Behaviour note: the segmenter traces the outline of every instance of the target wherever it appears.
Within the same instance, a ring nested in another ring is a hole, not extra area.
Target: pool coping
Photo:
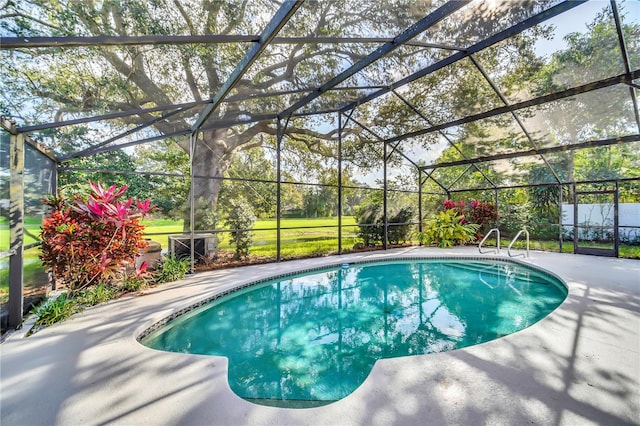
[[[322,407],[303,409],[283,409],[252,404],[234,395],[226,380],[227,358],[167,353],[143,347],[136,338],[147,328],[171,314],[212,295],[212,291],[221,293],[259,278],[321,266],[368,259],[376,261],[391,257],[471,257],[509,259],[499,255],[478,255],[475,247],[450,249],[415,248],[283,262],[204,273],[90,309],[61,324],[47,328],[26,339],[23,331],[11,335],[0,346],[0,371],[2,382],[0,398],[0,421],[3,425],[34,424],[431,424],[523,423],[584,424],[640,424],[640,261],[548,253],[531,251],[531,259],[510,259],[557,275],[569,288],[568,298],[550,315],[529,328],[494,341],[449,352],[381,360],[377,362],[367,380],[347,398]]]

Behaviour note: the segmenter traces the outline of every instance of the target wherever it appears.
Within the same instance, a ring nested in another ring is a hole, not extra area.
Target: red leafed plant
[[[476,223],[482,225],[495,223],[498,217],[498,213],[495,204],[482,202],[473,201],[470,205],[470,218],[469,218],[472,223]]]
[[[127,186],[118,187],[114,185],[106,189],[99,183],[90,182],[91,192],[85,196],[76,194],[72,197],[52,196],[44,201],[51,209],[47,217],[43,220],[41,236],[43,243],[40,258],[58,283],[66,286],[72,293],[95,284],[113,281],[123,275],[127,264],[133,262],[140,249],[148,245],[143,236],[144,226],[139,222],[152,210],[148,199],[143,202],[124,198]]]
[[[481,239],[484,235],[494,224],[498,217],[498,213],[495,204],[482,202],[473,200],[469,202],[461,201],[455,202],[451,200],[446,200],[443,204],[444,211],[452,209],[461,217],[460,221],[463,223],[467,222],[480,225],[480,229],[476,234],[476,239]]]

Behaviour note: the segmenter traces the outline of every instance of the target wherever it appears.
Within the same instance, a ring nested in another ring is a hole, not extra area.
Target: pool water
[[[557,278],[513,262],[466,260],[404,260],[339,266],[273,280],[227,295],[173,320],[143,339],[141,343],[152,348],[176,352],[225,356],[229,359],[229,384],[236,395],[262,404],[295,407],[319,405],[341,399],[354,391],[365,379],[378,359],[442,352],[490,341],[526,328],[543,318],[556,308],[566,297],[567,289]]]

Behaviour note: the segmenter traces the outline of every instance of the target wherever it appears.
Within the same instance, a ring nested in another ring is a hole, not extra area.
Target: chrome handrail
[[[511,242],[508,247],[508,255],[511,257],[522,256],[524,257],[529,258],[529,250],[530,246],[529,241],[529,232],[525,229],[521,229],[516,235]],[[526,255],[522,253],[516,254],[511,254],[511,248],[517,239],[519,238],[522,233],[525,233],[526,237]]]
[[[494,252],[499,255],[500,249],[500,232],[498,228],[491,228],[487,233],[481,241],[478,246],[479,251],[481,254]],[[488,238],[494,231],[497,233],[497,248],[495,249],[491,249],[483,252],[482,250],[482,246],[484,243]]]

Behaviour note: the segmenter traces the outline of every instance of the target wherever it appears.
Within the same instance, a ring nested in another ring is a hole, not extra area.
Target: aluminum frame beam
[[[431,180],[438,186],[442,189],[444,194],[448,196],[448,189],[432,176],[434,171],[434,170],[427,171],[419,168],[419,177],[423,172],[425,175],[425,181],[423,182],[423,186],[429,179]]]
[[[299,100],[288,108],[281,112],[280,117],[287,117],[293,114],[297,110],[320,96],[328,90],[334,87],[355,74],[382,57],[387,55],[413,38],[439,22],[445,18],[468,4],[471,0],[460,0],[458,1],[450,1],[433,12],[412,25],[391,41],[386,43],[327,82],[319,87],[315,91]],[[342,112],[347,110],[353,108],[343,108]]]
[[[447,192],[450,192],[453,187],[460,181],[473,166],[473,164],[468,164],[464,171],[461,172],[458,176],[458,177],[453,180],[446,189]]]
[[[193,132],[188,128],[168,134],[164,134],[112,146],[108,146],[96,149],[81,156],[76,156],[76,158],[93,155],[118,149],[134,146],[170,138],[184,136]],[[272,121],[278,118],[276,114],[270,115],[260,116],[254,119],[237,122],[238,121],[220,121],[215,124],[200,128],[200,131],[222,129],[232,127],[236,125],[249,124],[264,121]]]
[[[3,37],[0,50],[18,49],[22,48],[79,47],[122,46],[153,45],[217,44],[240,43],[254,43],[260,40],[260,35],[236,35],[215,34],[211,35],[159,35],[137,36],[91,36],[87,37],[77,36],[25,37]],[[393,41],[393,38],[383,37],[274,37],[270,44],[294,44],[305,43],[324,44],[387,43]],[[431,43],[411,41],[405,44],[413,46],[458,51],[465,50],[461,47],[438,43]]]
[[[240,80],[242,77],[282,28],[295,13],[302,4],[304,0],[286,0],[281,6],[264,29],[259,39],[245,54],[229,77],[218,91],[193,125],[191,129],[192,133],[196,133],[221,102]]]
[[[211,99],[198,101],[160,106],[148,108],[138,108],[95,116],[55,122],[45,123],[34,125],[18,127],[17,133],[28,133],[34,131],[68,126],[118,118],[145,113],[149,113],[169,110],[178,108],[189,109],[196,106],[205,105],[211,102]],[[278,96],[292,94],[311,92],[316,88],[305,88],[301,89],[295,89],[273,92],[267,92],[243,95],[232,95],[222,101],[224,103]],[[380,85],[368,85],[366,86],[360,86],[336,87],[329,90],[333,91],[356,90],[379,89],[387,86]],[[242,124],[248,120],[226,120],[226,123],[234,123]],[[312,114],[321,114],[337,111],[317,111]],[[273,117],[278,116],[274,112]],[[295,114],[292,116],[304,116]],[[304,115],[310,115],[306,112]]]
[[[625,39],[619,14],[615,0],[611,0],[610,2],[617,33],[619,45],[621,50],[621,54],[626,73],[631,73],[631,67]],[[633,105],[635,118],[640,133],[640,113],[634,90],[639,88],[631,82],[629,82],[629,90]]]
[[[368,127],[351,116],[353,114],[349,114],[347,117],[345,113],[347,121],[351,121],[369,133],[377,139],[378,139],[378,142],[386,144],[384,139]],[[388,154],[386,159],[389,159],[394,152],[396,152],[401,156],[407,160],[413,167],[419,168],[419,165],[417,163],[402,152],[397,149],[399,144],[396,144],[392,149],[390,153]]]
[[[277,129],[276,136],[277,140],[276,144],[276,229],[276,262],[280,262],[282,259],[281,252],[282,238],[281,234],[282,226],[281,228],[282,210],[282,200],[281,196],[282,190],[282,150],[283,139],[290,121],[290,117],[287,117],[283,126],[281,117],[277,119]]]
[[[517,189],[534,187],[557,186],[568,186],[584,184],[599,184],[617,182],[627,182],[640,181],[640,177],[634,177],[632,178],[612,178],[599,180],[583,181],[564,181],[559,184],[555,182],[534,184],[525,184],[501,186],[494,188],[473,188],[456,190],[452,190],[451,193],[460,193],[478,191],[506,190],[513,189]]]
[[[640,69],[634,71],[605,79],[596,82],[574,87],[561,91],[506,106],[495,108],[494,109],[430,127],[425,129],[407,133],[403,135],[387,139],[386,142],[392,142],[404,140],[409,138],[434,132],[448,128],[472,122],[502,114],[509,113],[522,109],[562,99],[584,93],[625,83],[630,79],[635,79],[640,77]]]
[[[413,111],[423,119],[429,126],[433,126],[433,123],[414,105],[410,102],[394,89],[392,89],[392,93],[402,101],[406,105]],[[453,141],[444,131],[440,130],[438,133],[446,140],[448,144],[456,150],[464,159],[469,159],[466,155]],[[474,167],[483,177],[490,185],[495,185],[493,181],[475,164]],[[431,177],[431,179],[435,181],[435,178]],[[421,166],[417,166],[419,170]]]
[[[384,144],[385,148],[387,144],[384,141],[384,139],[372,130],[352,117],[353,110],[347,117],[347,121],[351,121],[369,133],[373,136],[378,139],[378,141]],[[413,166],[418,170],[418,175],[420,175],[421,167],[414,161],[401,151],[397,150],[399,143],[394,146],[392,150],[388,155],[383,153],[385,162],[395,151],[404,158]],[[431,176],[432,173],[429,173],[426,177],[432,180],[440,187],[444,190],[446,189],[438,180]],[[494,184],[490,181],[489,179],[489,183]],[[342,113],[343,114],[346,116],[346,114]]]
[[[38,125],[23,126],[18,129],[18,133],[26,133],[35,131],[68,126],[112,119],[145,113],[149,113],[179,108],[189,108],[199,105],[203,105],[209,102],[209,100],[205,101],[200,101],[147,108],[134,109],[94,116],[55,122],[36,124]]]
[[[640,134],[635,134],[614,138],[588,141],[580,143],[567,145],[557,145],[552,147],[532,149],[530,150],[507,153],[447,162],[420,167],[421,170],[431,170],[441,168],[471,164],[507,159],[517,158],[531,156],[536,156],[550,153],[579,150],[584,149],[635,142],[640,142]],[[563,182],[555,182],[558,184]]]
[[[473,64],[478,70],[496,94],[501,100],[505,106],[509,106],[510,104],[507,99],[485,70],[472,54],[469,58]],[[526,137],[530,144],[534,149],[538,149],[538,146],[524,124],[516,113],[512,111],[511,114],[514,119]],[[549,171],[559,184],[560,180],[555,171],[551,166],[544,155],[540,155],[541,158]]]
[[[156,123],[186,111],[193,107],[188,108],[180,108],[174,111],[162,115],[162,116],[149,120],[142,124],[105,140],[80,151],[60,158],[59,161],[65,161],[84,156],[90,155],[101,147],[109,144],[153,125]]]
[[[347,111],[372,100],[385,94],[396,88],[400,87],[434,72],[484,49],[522,32],[530,28],[565,12],[586,2],[588,0],[577,0],[575,1],[566,1],[550,8],[532,17],[477,43],[463,51],[455,54],[445,59],[393,83],[388,86],[388,88],[380,90],[348,104],[342,107],[342,111]]]

